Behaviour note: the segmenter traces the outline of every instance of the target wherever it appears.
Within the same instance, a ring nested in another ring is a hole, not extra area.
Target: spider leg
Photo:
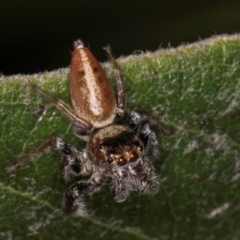
[[[61,138],[57,137],[56,140],[56,149],[62,153],[63,155],[62,159],[60,163],[60,172],[62,176],[66,181],[70,181],[72,177],[81,176],[87,176],[91,174],[92,172],[92,166],[89,160],[85,151],[81,152],[77,150],[72,146],[61,139]]]
[[[143,142],[145,146],[144,157],[143,155],[144,160],[146,158],[151,160],[152,161],[156,159],[159,155],[159,144],[157,136],[155,132],[152,128],[152,126],[157,125],[158,125],[158,122],[156,118],[149,116],[144,112],[138,111],[132,111],[129,125],[136,133]]]
[[[137,128],[144,122],[146,122],[150,124],[151,126],[155,126],[165,134],[170,134],[170,131],[163,126],[163,124],[158,117],[150,115],[150,114],[145,111],[141,110],[135,110],[131,112],[131,116],[129,125],[133,130]]]
[[[95,192],[99,190],[104,180],[104,176],[100,173],[96,173],[90,180],[84,181],[79,181],[75,183],[65,192],[64,207],[63,211],[67,214],[70,214],[78,216],[82,216],[87,215],[87,212],[85,204],[83,200],[84,195],[90,195]]]
[[[77,151],[74,147],[67,143],[62,140],[61,138],[57,137],[53,137],[47,141],[42,144],[41,146],[34,150],[29,153],[25,156],[18,162],[10,167],[6,168],[7,173],[11,173],[22,166],[32,161],[37,158],[43,153],[51,149],[51,148],[55,148],[63,154],[63,157],[60,164],[60,168],[61,174],[65,180],[69,180],[71,177],[80,175],[89,175],[91,172],[91,167],[89,162],[88,164],[87,156],[85,152],[81,152]],[[85,163],[87,164],[82,164]]]
[[[15,171],[17,169],[29,162],[33,161],[35,159],[43,153],[50,149],[51,148],[55,146],[56,146],[56,138],[54,137],[45,142],[39,147],[36,149],[32,151],[25,156],[19,161],[15,164],[5,169],[7,173],[11,173]]]
[[[91,131],[85,128],[84,128],[80,125],[75,123],[74,126],[74,132],[76,136],[85,141],[88,141],[90,136]]]
[[[115,171],[111,177],[111,184],[110,189],[112,194],[114,198],[117,202],[122,202],[126,200],[129,195],[131,191],[131,185],[129,180],[125,171],[117,170],[119,171]]]
[[[31,87],[41,95],[47,99],[51,102],[59,109],[65,114],[74,122],[76,123],[80,126],[88,131],[91,131],[93,127],[92,124],[83,118],[79,116],[76,115],[76,114],[67,104],[46,92],[36,85],[34,85]]]
[[[149,124],[145,124],[139,131],[138,134],[140,138],[144,143],[145,144],[144,159],[146,158],[152,161],[159,157],[159,144],[157,136],[155,132],[151,129]]]
[[[123,77],[122,70],[120,66],[112,55],[110,46],[108,46],[103,49],[105,49],[112,64],[115,70],[115,72],[117,79],[118,96],[117,103],[118,107],[117,108],[117,117],[119,117],[119,118],[123,116],[125,108],[125,95],[126,95],[123,81]]]
[[[159,190],[159,184],[157,180],[156,181],[157,178],[154,172],[154,168],[152,164],[153,163],[148,160],[144,160],[146,161],[140,161],[142,162],[138,165],[130,169],[129,170],[129,179],[131,179],[132,191],[141,192],[145,193],[146,194],[155,195]]]

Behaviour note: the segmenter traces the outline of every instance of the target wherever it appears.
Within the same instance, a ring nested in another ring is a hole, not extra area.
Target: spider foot
[[[148,180],[143,182],[142,183],[142,187],[141,191],[146,194],[154,195],[158,193],[159,191],[159,185],[157,181],[152,180]]]
[[[119,202],[124,202],[128,197],[130,193],[129,191],[123,190],[122,191],[116,192],[117,191],[113,192],[112,190],[112,193],[114,197],[115,201],[121,203]]]
[[[94,178],[93,178],[89,181],[80,181],[75,183],[66,191],[65,195],[64,208],[63,210],[65,214],[76,216],[83,216],[87,215],[87,211],[83,199],[84,195],[89,195],[95,192],[99,189],[103,182],[103,178],[99,175],[96,174]]]
[[[111,192],[116,202],[122,202],[126,200],[130,194],[131,188],[130,190],[131,186],[130,185],[128,186],[125,182],[125,184],[121,181],[115,181],[111,186]]]
[[[74,216],[84,216],[88,215],[86,207],[82,196],[76,197],[75,193],[70,189],[71,190],[67,190],[67,191],[65,194],[65,199],[64,206],[63,210],[64,214]]]

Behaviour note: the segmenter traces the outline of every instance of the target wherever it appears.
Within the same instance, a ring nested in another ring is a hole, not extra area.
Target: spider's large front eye
[[[121,157],[120,157],[117,163],[119,166],[122,166],[126,164],[127,162],[127,160],[125,158]]]

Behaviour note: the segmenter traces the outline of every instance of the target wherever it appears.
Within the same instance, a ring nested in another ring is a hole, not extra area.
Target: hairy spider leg
[[[163,124],[158,117],[150,115],[149,113],[143,110],[135,110],[131,112],[130,127],[133,129],[137,128],[141,124],[144,122],[148,122],[151,126],[155,126],[161,131],[165,134],[170,134],[170,133],[169,129],[166,129],[163,125]]]
[[[142,161],[141,160],[140,164],[132,168],[129,172],[129,176],[128,178],[130,182],[131,186],[131,191],[134,192],[141,192],[145,194],[155,195],[159,190],[159,184],[157,180],[157,177],[154,172],[154,168],[152,163],[150,159],[146,159]]]
[[[156,194],[159,190],[159,184],[156,176],[154,172],[154,168],[151,161],[147,159],[140,161],[138,165],[134,166],[129,166],[120,170],[116,171],[111,175],[110,188],[112,194],[114,198],[117,202],[122,202],[127,199],[131,192],[141,192],[145,194],[149,194],[152,195]]]
[[[88,159],[87,154],[84,149],[81,153],[81,151],[76,150],[76,148],[61,139],[61,138],[57,137],[55,146],[58,151],[60,151],[63,155],[62,159],[60,163],[60,171],[62,176],[66,181],[70,181],[73,177],[82,176],[88,176],[93,173],[92,172],[92,166],[89,160]]]
[[[125,95],[126,95],[123,81],[124,77],[123,79],[122,69],[121,68],[115,59],[112,55],[110,46],[108,46],[104,48],[108,55],[109,59],[113,66],[114,67],[117,80],[118,93],[117,104],[117,117],[119,117],[119,118],[123,116],[125,108]]]
[[[122,171],[120,170],[121,171],[116,171],[112,174],[110,184],[110,189],[111,193],[116,201],[118,202],[122,202],[126,200],[130,194],[132,190],[131,183],[131,181],[129,181],[128,176],[126,171]]]
[[[156,134],[152,128],[151,130],[150,124],[145,124],[138,130],[140,131],[136,133],[145,144],[145,147],[144,158],[151,159],[151,161],[153,161],[159,157],[159,142]]]
[[[151,161],[155,160],[159,155],[159,145],[157,136],[155,132],[151,127],[155,125],[156,126],[158,126],[159,122],[154,118],[141,111],[136,110],[131,112],[131,116],[129,125],[135,132],[143,142],[145,146],[145,152],[143,157],[144,161],[146,157],[146,159],[151,159]]]
[[[99,190],[104,181],[104,177],[103,176],[100,172],[96,172],[91,178],[90,180],[83,181],[79,181],[75,183],[65,192],[64,205],[64,210],[63,208],[64,213],[78,216],[82,216],[87,215],[87,212],[83,198],[86,195],[90,195]]]
[[[89,164],[86,164],[87,159],[86,155],[87,156],[85,152],[81,152],[76,150],[75,148],[58,137],[53,137],[47,141],[42,144],[41,146],[34,150],[29,153],[25,156],[18,162],[10,167],[6,168],[7,173],[11,173],[14,171],[27,163],[32,161],[37,158],[43,153],[50,150],[51,148],[55,148],[63,154],[63,157],[60,164],[60,169],[62,177],[66,180],[70,180],[72,177],[82,175],[87,175],[91,174],[91,167],[89,167]]]

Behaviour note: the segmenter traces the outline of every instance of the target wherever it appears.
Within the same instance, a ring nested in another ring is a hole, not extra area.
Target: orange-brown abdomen
[[[116,101],[114,92],[112,87],[104,71],[99,63],[90,51],[89,49],[83,46],[82,42],[78,41],[75,44],[75,50],[73,53],[71,63],[70,86],[72,103],[75,111],[77,115],[82,117],[88,121],[92,124],[94,128],[101,128],[106,126],[110,124],[114,121],[116,114]]]

